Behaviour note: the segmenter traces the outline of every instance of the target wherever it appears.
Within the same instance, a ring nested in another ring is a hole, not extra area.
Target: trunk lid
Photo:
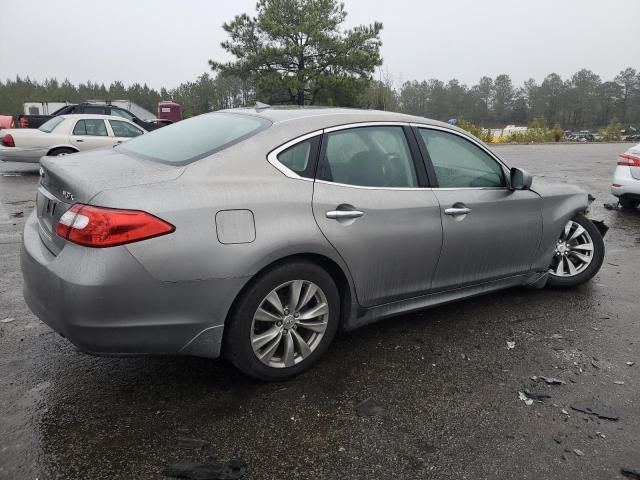
[[[36,205],[40,236],[43,242],[54,255],[58,254],[65,244],[64,239],[56,235],[55,230],[60,217],[75,203],[90,203],[91,199],[103,191],[174,180],[181,175],[185,167],[173,166],[150,161],[120,153],[117,149],[107,149],[56,157],[41,157],[40,183],[37,190]]]

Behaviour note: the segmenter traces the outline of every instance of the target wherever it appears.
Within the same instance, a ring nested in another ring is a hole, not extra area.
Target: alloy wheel
[[[253,317],[250,333],[250,340],[254,354],[264,364],[274,368],[287,368],[299,363],[309,356],[320,344],[327,328],[329,317],[329,306],[326,295],[319,286],[312,282],[304,280],[292,280],[273,289],[261,302]]]
[[[592,261],[594,253],[594,242],[587,230],[577,222],[570,220],[566,225],[556,245],[553,258],[550,267],[550,274],[560,277],[571,277],[577,275],[586,269]]]

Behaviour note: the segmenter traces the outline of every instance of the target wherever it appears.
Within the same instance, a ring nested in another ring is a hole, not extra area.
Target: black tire
[[[637,208],[640,204],[640,200],[629,198],[624,197],[620,197],[619,202],[622,208],[629,209],[633,209]]]
[[[340,296],[334,281],[325,270],[312,262],[297,260],[274,267],[253,280],[240,295],[226,323],[223,341],[223,356],[243,373],[258,380],[269,381],[283,380],[297,375],[306,370],[319,360],[327,350],[337,331],[340,317]],[[256,356],[251,345],[251,330],[254,315],[263,300],[276,287],[292,280],[305,280],[315,283],[325,294],[329,308],[327,327],[320,342],[310,355],[291,367],[272,367],[261,362]]]
[[[590,264],[581,272],[573,276],[563,277],[555,275],[550,272],[547,283],[548,287],[565,289],[572,288],[585,283],[595,276],[602,266],[605,254],[605,248],[603,239],[597,227],[587,218],[582,215],[577,215],[571,219],[584,228],[590,236],[593,242],[593,257]]]
[[[47,156],[57,156],[66,155],[70,154],[77,153],[77,151],[71,148],[62,147],[53,149],[47,153]]]

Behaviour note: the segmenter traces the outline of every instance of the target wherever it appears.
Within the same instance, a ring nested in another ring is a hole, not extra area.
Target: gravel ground
[[[591,216],[609,224],[606,263],[592,282],[572,291],[515,289],[388,320],[339,337],[319,366],[294,380],[278,384],[257,383],[242,376],[224,362],[190,358],[97,358],[76,352],[71,344],[38,321],[24,305],[19,260],[20,235],[24,218],[34,206],[37,167],[0,163],[0,451],[0,479],[160,479],[162,468],[179,461],[210,462],[238,458],[247,463],[249,479],[510,479],[621,479],[620,467],[640,468],[640,332],[638,303],[640,255],[640,212],[605,211],[602,204],[613,200],[608,191],[616,154],[630,147],[625,144],[496,146],[509,164],[524,167],[539,177],[581,185],[596,197]],[[620,418],[616,422],[572,410],[579,402],[609,407]],[[368,398],[383,410],[378,416],[359,417],[354,406]],[[528,405],[518,397],[525,390],[550,397]],[[566,383],[550,386],[531,376],[555,377]],[[179,438],[204,440],[197,446]]]

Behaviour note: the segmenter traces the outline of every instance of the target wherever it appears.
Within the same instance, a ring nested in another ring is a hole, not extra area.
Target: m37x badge
[[[75,196],[70,192],[65,190],[62,190],[62,194],[65,199],[67,200],[71,200],[71,201],[75,200]]]

